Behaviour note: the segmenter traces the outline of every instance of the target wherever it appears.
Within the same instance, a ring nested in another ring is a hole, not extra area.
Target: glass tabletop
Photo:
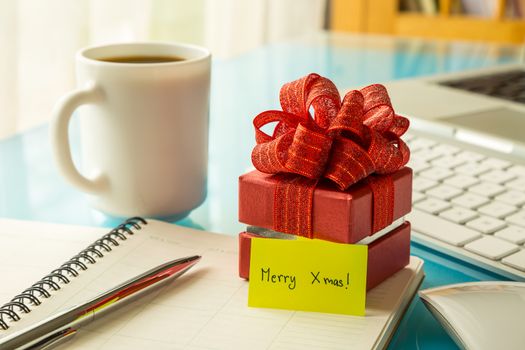
[[[237,177],[251,168],[250,155],[255,142],[252,120],[260,111],[279,108],[278,97],[280,86],[314,71],[331,79],[341,89],[364,86],[373,83],[440,73],[446,73],[515,62],[519,60],[520,48],[470,43],[456,43],[328,33],[320,33],[300,40],[269,45],[240,56],[228,59],[214,60],[213,64],[210,121],[208,192],[206,201],[178,224],[205,230],[235,235],[243,229],[243,225],[237,222]],[[0,141],[0,217],[71,224],[112,227],[120,221],[90,208],[87,197],[68,185],[58,173],[52,158],[47,124]],[[390,344],[390,349],[434,349],[455,348],[453,342],[415,297]],[[424,259],[426,275],[423,288],[464,281],[499,279],[502,278],[432,251],[424,247],[412,244],[412,253]],[[75,161],[80,162],[77,138],[78,121],[74,120],[72,127],[72,149]]]

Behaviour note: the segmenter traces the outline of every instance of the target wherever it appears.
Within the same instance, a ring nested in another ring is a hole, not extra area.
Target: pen
[[[165,263],[126,281],[82,304],[74,306],[39,322],[27,328],[0,339],[0,348],[4,350],[15,349],[48,349],[70,339],[77,331],[81,327],[89,323],[109,311],[114,309],[137,296],[142,295],[148,291],[178,277],[184,273],[200,260],[201,256],[190,256]]]

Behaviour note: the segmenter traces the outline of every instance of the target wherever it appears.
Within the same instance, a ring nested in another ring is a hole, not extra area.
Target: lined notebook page
[[[17,330],[68,306],[74,305],[142,272],[171,259],[196,254],[202,255],[202,260],[187,273],[172,283],[85,327],[70,341],[60,348],[89,349],[229,349],[241,348],[260,349],[303,349],[307,347],[333,349],[369,349],[383,346],[401,312],[396,314],[394,310],[404,307],[412,296],[422,276],[422,261],[413,257],[410,265],[372,291],[367,296],[367,317],[359,317],[255,308],[247,307],[248,283],[237,277],[237,238],[189,229],[151,220],[149,224],[48,299],[17,323],[13,324],[12,330]],[[25,222],[1,221],[0,246],[8,251],[9,255],[0,255],[0,280],[9,282],[0,284],[0,302],[6,301],[68,259],[108,230],[103,229],[71,227]]]

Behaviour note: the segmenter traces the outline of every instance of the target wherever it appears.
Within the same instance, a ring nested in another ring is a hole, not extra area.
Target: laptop
[[[413,211],[408,218],[412,222],[413,241],[435,249],[513,280],[525,280],[525,65],[507,65],[494,68],[386,83],[395,111],[410,118],[411,126],[407,140],[412,152],[409,164],[414,170]]]

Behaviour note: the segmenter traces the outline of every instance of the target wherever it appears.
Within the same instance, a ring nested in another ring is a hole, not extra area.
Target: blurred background
[[[154,40],[187,42],[207,46],[216,59],[233,57],[270,43],[288,40],[324,30],[385,35],[412,36],[453,40],[485,41],[509,44],[522,44],[525,36],[525,0],[279,0],[78,0],[74,1],[62,0],[0,0],[0,139],[46,121],[56,100],[75,85],[74,66],[74,53],[82,47],[120,41]]]

